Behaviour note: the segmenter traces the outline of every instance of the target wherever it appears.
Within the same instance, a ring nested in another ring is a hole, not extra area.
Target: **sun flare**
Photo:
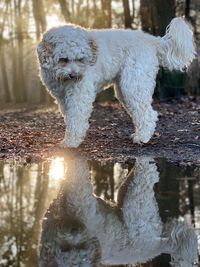
[[[60,157],[55,157],[57,158],[53,159],[50,166],[49,177],[54,180],[60,180],[64,178],[64,158]]]

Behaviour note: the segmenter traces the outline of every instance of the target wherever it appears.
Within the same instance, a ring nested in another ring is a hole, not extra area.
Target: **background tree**
[[[6,102],[10,102],[11,100],[10,87],[9,89],[8,76],[6,67],[6,63],[4,45],[3,35],[5,24],[7,19],[8,13],[8,11],[9,5],[8,0],[3,7],[2,9],[3,11],[3,15],[0,27],[0,63],[1,69],[2,81],[4,97],[4,101]]]
[[[175,17],[175,0],[161,1],[163,0],[151,0],[153,1],[145,0],[141,0],[140,3],[140,13],[142,28],[145,31],[147,31],[155,35],[161,35],[161,36],[165,34],[165,30],[171,19]]]
[[[124,20],[125,28],[132,28],[132,21],[133,17],[131,17],[129,2],[128,0],[123,0],[124,16]]]

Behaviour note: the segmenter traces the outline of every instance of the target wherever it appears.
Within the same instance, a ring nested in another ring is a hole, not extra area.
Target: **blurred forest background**
[[[65,22],[75,23],[86,27],[97,28],[105,28],[116,27],[138,29],[142,29],[155,35],[164,35],[166,26],[174,16],[185,16],[192,26],[194,31],[198,50],[200,50],[200,0],[96,0],[0,0],[0,103],[4,103],[8,102],[15,103],[25,102],[34,103],[49,103],[53,100],[46,92],[41,83],[39,77],[35,50],[37,43],[40,39],[43,32],[49,28]],[[171,73],[161,70],[158,76],[156,94],[162,99],[168,97],[178,97],[183,94],[196,95],[200,95],[200,58],[196,58],[187,74],[183,73]],[[111,93],[107,93],[106,97],[112,96],[112,90]]]

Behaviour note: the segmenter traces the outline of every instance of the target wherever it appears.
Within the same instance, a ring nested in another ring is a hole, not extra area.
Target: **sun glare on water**
[[[53,181],[58,181],[64,178],[64,158],[60,157],[56,157],[58,158],[53,159],[50,166],[49,175],[50,179],[55,180]]]

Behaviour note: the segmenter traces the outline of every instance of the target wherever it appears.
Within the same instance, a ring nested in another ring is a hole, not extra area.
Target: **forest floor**
[[[154,109],[158,111],[159,115],[159,119],[154,136],[148,144],[142,145],[133,144],[129,136],[134,131],[134,127],[128,115],[118,102],[110,103],[96,103],[90,121],[90,125],[85,142],[77,149],[89,159],[121,161],[125,161],[140,155],[150,155],[156,157],[167,158],[168,160],[189,165],[193,164],[200,165],[200,98],[185,97],[178,100],[173,100],[165,102],[154,101]],[[5,106],[0,108],[0,158],[5,160],[10,159],[18,160],[29,163],[47,159],[60,155],[65,152],[65,149],[59,149],[58,143],[63,139],[65,129],[63,119],[56,105],[50,106]]]

